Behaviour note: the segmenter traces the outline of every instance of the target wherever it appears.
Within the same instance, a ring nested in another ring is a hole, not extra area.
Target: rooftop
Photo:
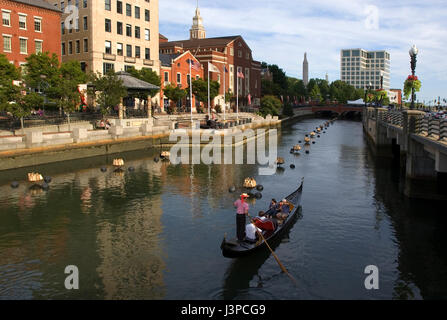
[[[55,6],[51,4],[46,1],[42,0],[12,0],[10,1],[21,3],[28,5],[42,8],[62,13],[62,11],[60,10]]]

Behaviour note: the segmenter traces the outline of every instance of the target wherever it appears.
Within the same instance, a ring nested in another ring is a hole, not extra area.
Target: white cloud
[[[418,96],[430,100],[436,96],[447,97],[446,83],[447,79],[447,46],[443,45],[447,37],[447,28],[444,21],[447,16],[447,5],[445,0],[417,1],[411,0],[384,1],[348,0],[304,0],[300,1],[280,0],[271,1],[263,0],[247,0],[241,1],[227,0],[199,1],[202,18],[209,37],[241,34],[252,49],[255,59],[278,65],[291,76],[300,76],[304,51],[308,52],[308,57],[311,77],[324,78],[327,71],[331,81],[340,78],[340,50],[344,48],[387,49],[391,56],[391,86],[401,88],[406,77],[410,72],[408,51],[412,44],[416,44],[420,50],[416,72],[424,84]],[[188,38],[196,3],[192,0],[162,0],[160,4],[160,31],[173,41]],[[377,6],[379,13],[379,30],[369,29],[365,26],[365,8],[372,5]]]

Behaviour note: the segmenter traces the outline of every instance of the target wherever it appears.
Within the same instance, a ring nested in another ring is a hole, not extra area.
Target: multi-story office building
[[[368,51],[361,49],[345,49],[341,51],[340,57],[341,65],[341,80],[358,88],[366,89],[371,85],[370,89],[375,90],[379,89],[390,90],[390,54],[385,51]],[[380,82],[383,78],[383,84]]]
[[[10,62],[15,64],[17,67],[26,63],[26,58],[33,53],[48,52],[51,54],[56,54],[60,59],[60,32],[59,27],[61,19],[61,12],[50,4],[42,0],[0,0],[0,4],[2,19],[0,26],[0,33],[2,37],[3,46],[0,52],[6,56]]]
[[[83,69],[104,73],[111,69],[118,71],[125,71],[131,67],[138,69],[145,67],[150,68],[158,73],[160,69],[159,56],[159,33],[158,0],[47,0],[64,12],[60,28],[62,33],[61,53],[63,62],[73,60],[80,61]]]

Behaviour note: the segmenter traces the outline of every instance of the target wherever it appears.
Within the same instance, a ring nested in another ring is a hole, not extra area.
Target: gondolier
[[[234,202],[234,206],[236,207],[236,217],[237,237],[238,241],[242,242],[244,240],[245,236],[245,230],[246,218],[244,218],[248,215],[249,207],[249,206],[247,202],[245,202],[245,199],[248,198],[248,194],[244,193],[243,193],[238,200]]]

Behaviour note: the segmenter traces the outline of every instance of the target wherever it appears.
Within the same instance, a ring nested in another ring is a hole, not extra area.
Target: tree
[[[26,58],[27,62],[25,66],[24,78],[26,86],[34,90],[40,90],[45,95],[57,99],[58,96],[57,89],[55,93],[55,89],[60,81],[61,77],[60,78],[59,61],[57,55],[53,53],[51,57],[48,52],[45,53],[32,54]]]
[[[322,100],[322,96],[318,85],[316,84],[315,83],[310,92],[310,96],[312,99],[313,100],[321,101]]]
[[[172,86],[171,84],[164,88],[164,96],[166,96],[169,100],[173,101],[175,105],[181,100],[186,97],[187,93],[187,91],[176,86]],[[173,111],[169,110],[167,111],[170,113]]]
[[[281,101],[277,98],[274,96],[268,95],[270,96],[264,96],[261,100],[260,113],[264,116],[265,116],[269,114],[273,116],[278,116],[281,108]]]
[[[73,60],[62,64],[59,70],[60,74],[60,78],[55,87],[50,90],[52,98],[54,99],[58,107],[67,114],[69,129],[70,131],[70,113],[74,112],[81,102],[81,98],[78,89],[78,84],[86,83],[87,79],[86,74],[82,70],[79,62]]]
[[[207,80],[197,79],[192,82],[192,86],[193,90],[192,91],[195,97],[201,102],[205,104],[208,100],[208,82]],[[210,101],[214,101],[212,100],[219,94],[220,84],[216,81],[210,81]],[[189,94],[189,88],[188,86],[187,91]]]
[[[14,92],[14,88],[13,81],[20,79],[20,73],[18,69],[12,64],[11,64],[4,54],[0,54],[0,110],[5,110],[9,107],[8,103],[15,100]]]
[[[88,90],[90,94],[96,97],[96,101],[101,110],[101,113],[104,115],[110,112],[110,108],[116,107],[121,103],[121,99],[127,95],[127,89],[123,85],[122,80],[119,79],[113,70],[110,70],[106,75],[102,75],[99,72],[91,75],[91,81],[92,87]]]

